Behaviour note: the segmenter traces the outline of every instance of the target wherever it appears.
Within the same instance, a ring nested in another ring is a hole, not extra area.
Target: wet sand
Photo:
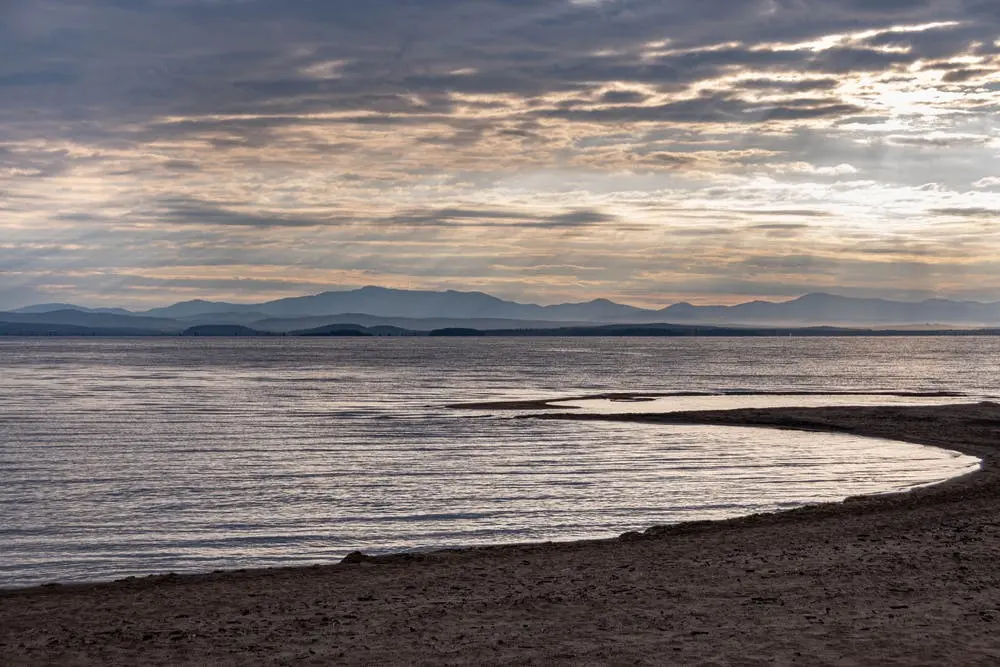
[[[482,548],[371,558],[356,556],[331,566],[136,579],[101,585],[55,586],[0,593],[0,664],[736,664],[925,664],[996,665],[1000,657],[1000,404],[924,407],[789,408],[716,412],[600,416],[537,414],[536,418],[627,420],[651,423],[744,425],[852,433],[940,446],[982,458],[982,471],[943,484],[902,494],[858,498],[781,513],[655,528],[610,540]]]

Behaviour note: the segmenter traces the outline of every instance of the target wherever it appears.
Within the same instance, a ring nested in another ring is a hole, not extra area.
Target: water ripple
[[[561,540],[609,536],[659,523],[732,516],[905,488],[946,478],[973,468],[975,460],[942,450],[846,436],[713,427],[535,421],[443,410],[442,405],[462,401],[557,397],[609,391],[894,391],[963,391],[974,397],[995,394],[996,339],[924,339],[799,341],[765,339],[525,340],[378,339],[374,340],[0,340],[0,587],[52,581],[102,580],[152,573],[331,562],[356,549],[375,552],[516,541]],[[628,411],[664,408],[651,402],[629,402]],[[793,397],[792,405],[820,399]]]

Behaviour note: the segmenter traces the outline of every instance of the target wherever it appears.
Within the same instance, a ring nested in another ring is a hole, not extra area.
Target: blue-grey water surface
[[[446,410],[446,403],[520,397],[557,398],[612,391],[953,391],[969,397],[956,399],[865,396],[660,398],[656,410],[741,406],[755,400],[770,404],[923,403],[990,398],[997,394],[1000,338],[915,338],[316,339],[0,339],[0,586],[20,586],[52,581],[105,580],[141,574],[331,562],[356,549],[378,552],[490,543],[606,537],[660,523],[732,516],[932,483],[975,468],[975,459],[932,448],[846,436],[731,428],[521,420],[499,412]],[[617,409],[597,402],[580,404],[581,409]]]

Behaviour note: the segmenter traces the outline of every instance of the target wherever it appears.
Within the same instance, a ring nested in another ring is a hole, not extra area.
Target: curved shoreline
[[[0,591],[0,663],[21,664],[64,662],[87,664],[236,662],[459,663],[698,662],[877,662],[990,664],[1000,660],[1000,576],[995,563],[1000,551],[1000,404],[979,405],[752,409],[690,413],[614,415],[532,414],[528,418],[766,427],[848,433],[941,447],[978,457],[980,471],[902,493],[863,497],[776,513],[658,527],[605,540],[465,548],[430,553],[348,558],[346,563],[328,566],[144,578],[117,582]]]
[[[727,390],[725,391],[680,391],[658,392],[609,392],[574,396],[539,399],[521,399],[489,401],[464,402],[449,404],[444,407],[451,409],[470,410],[534,410],[579,409],[575,406],[556,405],[572,401],[608,400],[622,402],[645,402],[664,398],[764,396],[777,397],[830,396],[844,397],[849,396],[916,398],[950,398],[961,399],[969,397],[961,392],[939,391],[831,391],[807,390],[794,391],[782,390],[769,391],[755,390]]]

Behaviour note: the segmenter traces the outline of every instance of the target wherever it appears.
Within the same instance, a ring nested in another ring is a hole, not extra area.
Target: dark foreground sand
[[[635,416],[636,421],[758,425],[848,432],[939,445],[983,458],[983,471],[939,486],[899,495],[862,498],[778,514],[660,528],[607,541],[489,548],[381,558],[324,567],[153,578],[90,586],[62,586],[0,593],[0,664],[747,664],[906,664],[997,665],[1000,653],[1000,404],[940,407],[780,409]]]

